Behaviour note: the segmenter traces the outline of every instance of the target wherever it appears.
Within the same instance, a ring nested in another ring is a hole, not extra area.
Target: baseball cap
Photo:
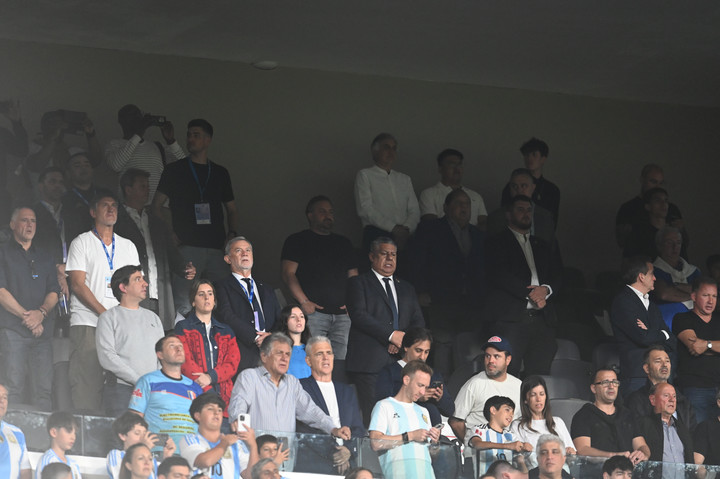
[[[507,354],[512,355],[512,348],[510,342],[506,340],[499,336],[491,336],[483,346],[483,350],[489,347],[492,347],[500,351],[506,352]]]

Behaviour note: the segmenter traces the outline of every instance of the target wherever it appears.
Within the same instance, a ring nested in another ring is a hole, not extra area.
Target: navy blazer
[[[468,225],[471,248],[467,258],[463,255],[448,220],[447,216],[442,218],[421,222],[410,247],[412,262],[412,281],[418,293],[429,293],[434,304],[454,304],[464,295],[477,299],[481,298],[484,288],[485,278],[484,265],[485,233],[472,225]]]
[[[622,378],[643,378],[647,375],[642,369],[644,353],[648,346],[655,344],[665,345],[671,357],[676,349],[676,338],[666,325],[657,306],[651,301],[647,311],[637,295],[626,284],[613,300],[610,315],[613,332],[620,351],[620,372]],[[637,319],[641,320],[647,328],[647,330],[640,328],[637,324]],[[668,338],[664,335],[662,331],[667,332]]]
[[[490,320],[498,322],[517,322],[527,307],[528,286],[531,282],[531,272],[522,249],[511,230],[507,229],[489,238],[486,253],[488,292],[484,316]],[[553,327],[557,321],[552,299],[559,292],[562,265],[559,255],[548,243],[534,236],[529,236],[540,285],[547,284],[552,288],[553,292],[544,309],[546,322]]]
[[[399,363],[396,361],[384,367],[379,373],[376,381],[375,396],[376,402],[388,397],[396,395],[402,386],[402,369]],[[446,387],[444,387],[444,394],[440,400],[422,401],[416,401],[417,404],[427,409],[430,415],[431,424],[436,425],[442,422],[442,416],[450,417],[454,414],[455,408],[455,404]],[[431,379],[431,383],[437,381],[444,382],[441,374],[434,371]]]
[[[394,360],[388,352],[389,338],[393,331],[393,317],[389,299],[384,287],[371,269],[363,274],[348,279],[346,302],[347,310],[351,320],[346,359],[346,370],[350,372],[367,373],[375,373]],[[393,276],[397,296],[399,323],[399,330],[405,331],[411,327],[425,327],[425,323],[415,290],[411,284]]]
[[[254,313],[245,291],[236,278],[232,274],[214,283],[217,303],[217,318],[222,322],[229,325],[234,330],[241,355],[241,359],[238,372],[245,369],[257,367],[260,359],[259,350],[255,343],[256,332],[254,322]],[[265,331],[272,331],[275,322],[279,319],[280,307],[274,292],[274,288],[253,278],[259,296],[265,322]]]
[[[347,426],[351,429],[353,438],[363,437],[367,436],[367,432],[363,424],[362,416],[355,391],[350,385],[337,381],[333,381],[336,396],[338,404],[341,426]],[[329,414],[329,410],[315,378],[311,376],[299,380],[302,386],[316,404],[322,409],[325,414]],[[324,434],[323,432],[299,422],[297,422],[296,432],[318,434]]]

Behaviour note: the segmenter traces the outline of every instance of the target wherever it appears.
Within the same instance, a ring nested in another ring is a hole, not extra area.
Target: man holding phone
[[[402,388],[402,368],[411,361],[419,360],[425,363],[430,352],[433,340],[431,332],[427,328],[414,327],[407,330],[402,340],[403,358],[386,366],[379,372],[375,389],[375,396],[377,401],[393,396]],[[456,409],[452,396],[444,392],[443,378],[439,372],[433,372],[430,383],[425,392],[416,402],[420,406],[428,410],[432,424],[438,424],[442,422],[442,416],[451,417]]]

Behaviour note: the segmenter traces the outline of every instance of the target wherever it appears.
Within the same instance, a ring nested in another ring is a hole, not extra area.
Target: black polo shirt
[[[27,251],[12,237],[8,242],[0,246],[0,288],[6,289],[22,307],[28,310],[38,309],[43,303],[47,295],[52,292],[58,293],[60,289],[57,278],[55,263],[50,254],[37,248],[32,244]],[[22,320],[0,306],[0,326],[10,329],[28,338],[33,337],[31,331],[22,324]],[[52,337],[54,311],[48,311],[47,317],[43,322],[44,331],[41,338]]]
[[[571,438],[587,436],[591,438],[591,447],[604,451],[620,452],[625,451],[633,451],[632,442],[634,437],[642,436],[631,412],[626,408],[616,405],[615,415],[608,415],[590,403],[585,405],[574,415],[571,426]]]

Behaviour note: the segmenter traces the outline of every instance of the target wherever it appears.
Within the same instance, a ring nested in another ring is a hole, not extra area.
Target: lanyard
[[[97,238],[101,241],[109,266],[110,270],[113,271],[113,264],[115,252],[115,238],[114,233],[112,239],[112,257],[108,252],[106,247],[96,228],[93,230]]]
[[[192,161],[188,156],[188,161],[190,168],[195,180],[199,190],[200,194],[200,201],[203,202],[204,198],[204,194],[208,186],[209,180],[211,173],[211,163],[208,159],[208,171],[204,187],[200,185],[200,181]]]
[[[89,202],[85,198],[74,186],[72,189],[72,191],[87,205],[85,206],[89,206]]]
[[[254,291],[253,282],[252,278],[243,278],[243,282],[246,284],[247,288],[246,294],[248,297],[250,304],[253,305]]]

